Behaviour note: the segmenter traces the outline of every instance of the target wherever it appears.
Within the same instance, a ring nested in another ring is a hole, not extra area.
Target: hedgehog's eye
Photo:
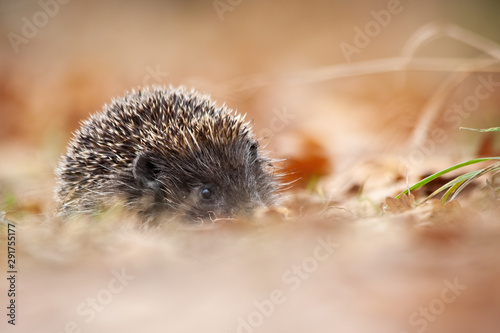
[[[212,189],[206,186],[205,186],[201,188],[199,193],[200,197],[203,201],[210,201],[214,198],[214,194]]]

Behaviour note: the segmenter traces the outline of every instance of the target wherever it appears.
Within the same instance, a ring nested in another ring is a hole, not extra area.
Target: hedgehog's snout
[[[184,200],[176,207],[177,213],[186,217],[186,220],[190,220],[198,223],[201,221],[210,222],[228,219],[243,218],[248,218],[252,217],[255,210],[261,207],[265,207],[265,203],[261,201],[259,197],[251,194],[247,193],[248,189],[230,188],[223,188],[213,185],[202,185],[190,189],[190,194],[185,196]]]
[[[254,216],[255,211],[261,208],[266,206],[259,198],[254,198],[250,195],[246,195],[243,197],[238,197],[235,195],[230,198],[226,201],[225,208],[221,210],[221,215],[226,216],[232,218],[250,218]]]

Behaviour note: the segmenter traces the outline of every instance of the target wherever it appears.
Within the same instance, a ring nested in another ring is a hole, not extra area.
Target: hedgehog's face
[[[178,155],[168,152],[169,160],[162,158],[162,154],[148,153],[143,153],[138,156],[134,164],[134,176],[143,189],[143,194],[155,198],[155,207],[159,209],[164,208],[183,220],[201,223],[243,215],[250,215],[256,207],[274,204],[276,199],[276,183],[274,177],[270,171],[270,161],[260,154],[257,142],[248,140],[234,145],[226,145],[222,148],[212,145],[208,145],[190,154]]]

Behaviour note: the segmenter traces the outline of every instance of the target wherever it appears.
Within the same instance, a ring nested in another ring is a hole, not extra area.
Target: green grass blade
[[[451,199],[451,200],[455,199],[458,194],[471,182],[475,179],[478,178],[487,173],[493,172],[499,170],[500,170],[500,163],[496,163],[494,164],[489,166],[481,170],[479,170],[479,173],[475,176],[468,179],[459,187],[453,195]]]
[[[456,192],[456,190],[467,180],[462,180],[458,182],[457,182],[446,191],[441,200],[442,203],[446,205],[447,201],[448,198],[451,194]]]
[[[466,174],[461,175],[450,181],[436,190],[420,203],[424,203],[432,198],[444,190],[445,190],[453,186],[458,183],[461,183],[472,177],[478,173],[480,172],[478,171],[473,171]]]
[[[403,195],[420,188],[425,185],[439,177],[445,174],[463,167],[469,165],[492,160],[500,160],[500,157],[489,157],[487,158],[481,158],[475,159],[460,163],[429,176],[413,185],[408,189],[405,190],[396,196],[396,199],[398,199]]]
[[[460,130],[464,129],[467,130],[479,132],[500,132],[500,127],[496,127],[485,129],[476,129],[463,127],[459,127]]]

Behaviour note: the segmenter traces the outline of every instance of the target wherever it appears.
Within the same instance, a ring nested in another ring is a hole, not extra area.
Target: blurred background
[[[0,80],[0,183],[4,188],[17,174],[22,182],[31,171],[22,168],[44,169],[47,181],[72,132],[81,120],[99,109],[114,96],[144,85],[186,86],[211,95],[220,104],[224,103],[253,119],[256,132],[277,157],[285,157],[306,183],[313,174],[327,175],[350,168],[353,162],[389,151],[403,154],[395,149],[410,138],[427,102],[450,75],[450,70],[467,64],[470,59],[491,58],[478,49],[449,38],[431,38],[437,34],[428,24],[454,24],[486,40],[498,41],[500,37],[497,15],[500,11],[500,3],[493,1],[322,1],[158,1],[93,1],[41,0],[37,1],[0,1]],[[472,116],[455,121],[436,115],[431,123],[440,125],[453,138],[457,136],[458,126],[487,127],[498,125],[498,91],[493,91],[487,100],[482,100]],[[389,60],[399,57],[408,44],[417,45],[414,56],[436,59],[456,58],[456,63],[447,63],[443,72],[438,65],[424,65],[405,74],[396,73],[402,63]],[[455,101],[473,92],[477,82],[477,74],[469,73],[452,92],[444,96],[438,114],[444,113]],[[449,153],[461,155],[465,150],[452,139],[440,144]],[[356,63],[387,59],[386,63],[371,63],[359,72]],[[49,183],[36,187],[45,189]],[[458,139],[468,136],[462,132]]]
[[[300,151],[300,145],[286,134],[303,133],[309,143],[328,152],[329,157],[341,156],[328,165],[379,150],[371,145],[375,134],[386,147],[387,141],[403,141],[418,121],[425,103],[450,73],[436,70],[436,66],[429,66],[429,70],[411,71],[403,80],[385,66],[373,63],[370,68],[381,73],[362,75],[348,72],[341,77],[332,76],[316,80],[308,80],[310,73],[329,66],[344,66],[375,59],[388,59],[400,56],[406,44],[430,32],[417,30],[430,23],[453,24],[492,41],[500,40],[497,15],[500,11],[500,3],[493,1],[337,1],[195,1],[94,1],[43,0],[39,1],[0,1],[0,7],[0,60],[0,140],[3,150],[20,144],[39,149],[48,149],[57,155],[62,152],[71,132],[77,128],[79,122],[112,98],[138,86],[159,84],[194,88],[254,119],[256,132],[283,156]],[[416,47],[415,55],[430,58],[475,58],[484,52],[450,38],[435,38]],[[499,101],[495,91],[462,126],[486,125],[493,122],[490,109]],[[471,75],[458,89],[459,97],[471,92],[478,81]],[[453,93],[444,101],[452,105]],[[443,126],[448,127],[456,122],[445,122]]]

